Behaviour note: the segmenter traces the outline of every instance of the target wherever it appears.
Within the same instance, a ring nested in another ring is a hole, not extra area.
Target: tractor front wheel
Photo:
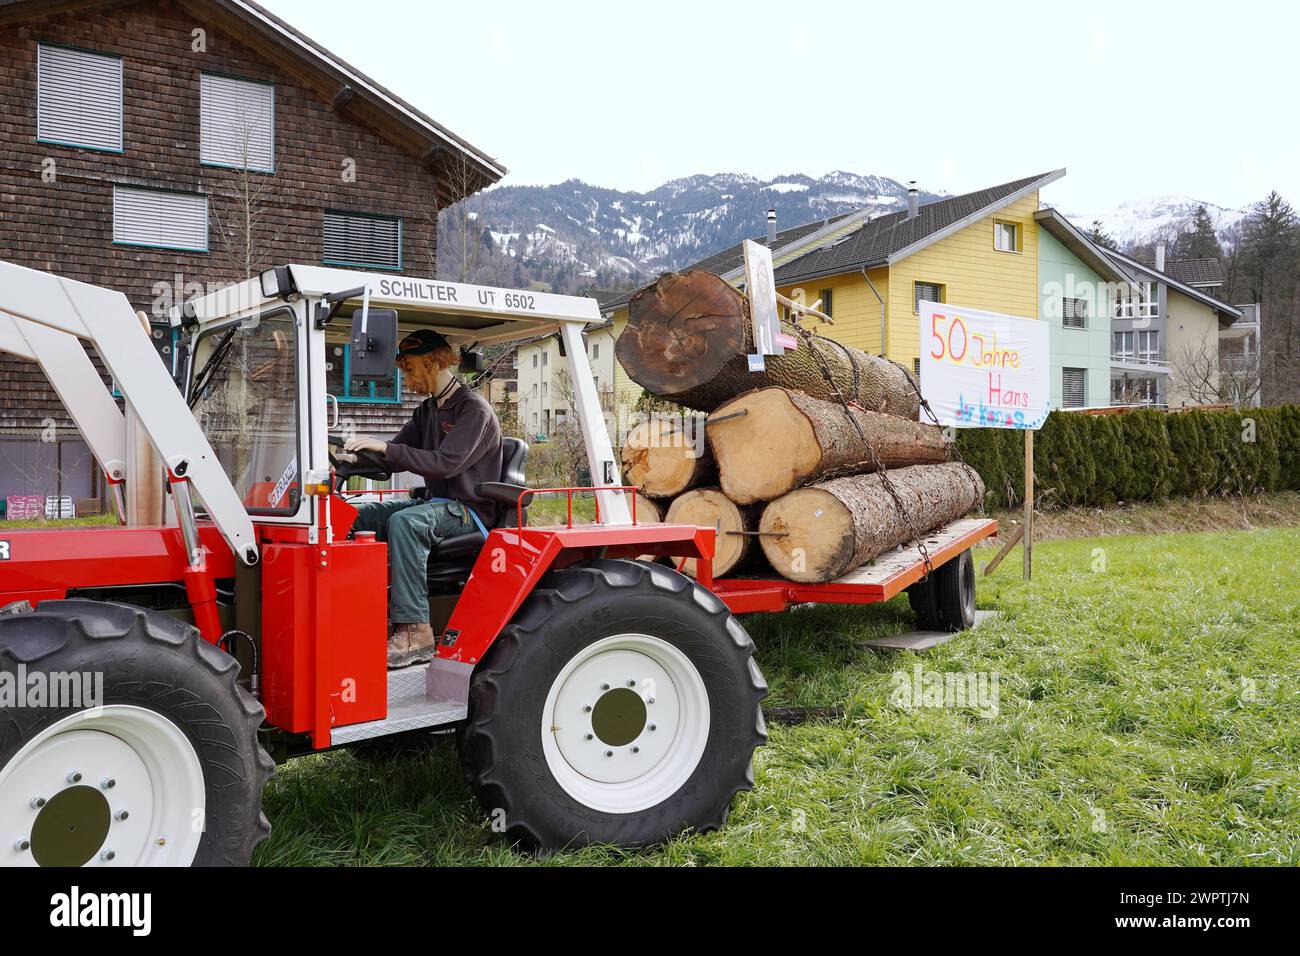
[[[256,845],[270,833],[260,809],[262,791],[275,766],[256,738],[264,710],[237,682],[238,663],[179,620],[131,606],[84,599],[42,602],[36,610],[0,615],[0,674],[13,690],[0,704],[0,864],[54,866],[247,865]]]
[[[636,561],[599,560],[550,574],[497,639],[474,675],[468,720],[458,740],[469,782],[497,829],[519,843],[549,849],[603,842],[635,847],[659,842],[685,830],[705,832],[722,826],[735,793],[753,786],[751,754],[766,738],[760,705],[767,688],[753,658],[753,641],[716,596],[676,571]]]

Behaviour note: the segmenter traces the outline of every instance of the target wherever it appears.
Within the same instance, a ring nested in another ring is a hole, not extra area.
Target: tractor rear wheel
[[[85,600],[44,601],[33,611],[0,616],[0,673],[15,691],[0,702],[0,863],[11,865],[97,866],[166,865],[247,865],[256,845],[270,833],[260,809],[263,789],[275,766],[256,738],[264,710],[238,683],[235,659],[200,639],[196,629],[176,619],[128,605]]]
[[[596,843],[642,846],[659,842],[687,829],[702,833],[722,826],[735,793],[753,787],[752,753],[767,738],[760,705],[766,691],[749,636],[716,596],[676,571],[637,561],[597,560],[550,574],[499,636],[473,676],[468,719],[458,738],[469,782],[494,824],[511,839],[536,848],[553,849]]]

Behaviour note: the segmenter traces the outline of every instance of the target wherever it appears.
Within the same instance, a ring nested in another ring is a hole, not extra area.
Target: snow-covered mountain
[[[504,186],[482,192],[468,200],[473,219],[514,277],[542,281],[559,291],[595,286],[626,286],[658,272],[687,265],[748,237],[765,233],[767,209],[776,208],[780,229],[844,213],[869,205],[886,212],[906,205],[906,185],[890,178],[837,171],[818,178],[796,173],[767,180],[744,174],[697,175],[670,181],[649,192],[620,191],[573,180],[550,186]],[[921,192],[922,203],[946,194]]]
[[[1163,240],[1170,243],[1176,234],[1189,225],[1199,206],[1205,207],[1221,240],[1225,239],[1226,233],[1248,214],[1248,210],[1227,208],[1185,196],[1172,195],[1160,197],[1127,201],[1107,212],[1087,214],[1066,214],[1075,224],[1086,230],[1099,220],[1103,229],[1123,248],[1149,244]]]

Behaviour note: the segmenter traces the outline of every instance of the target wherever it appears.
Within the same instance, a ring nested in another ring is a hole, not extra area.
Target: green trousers
[[[467,506],[457,501],[423,501],[397,497],[393,499],[359,505],[353,531],[375,531],[378,540],[388,543],[391,587],[389,598],[391,624],[428,622],[430,618],[427,578],[427,567],[431,549],[448,537],[477,530]]]

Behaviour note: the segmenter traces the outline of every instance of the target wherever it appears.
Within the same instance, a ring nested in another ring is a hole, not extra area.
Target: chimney
[[[910,220],[916,218],[918,211],[919,202],[916,181],[913,180],[908,182],[907,219]]]
[[[1166,248],[1165,243],[1161,242],[1157,244],[1155,252],[1155,271],[1162,273],[1165,271],[1166,259]]]
[[[775,248],[777,232],[777,214],[775,208],[770,208],[767,212],[767,245],[770,249]]]

